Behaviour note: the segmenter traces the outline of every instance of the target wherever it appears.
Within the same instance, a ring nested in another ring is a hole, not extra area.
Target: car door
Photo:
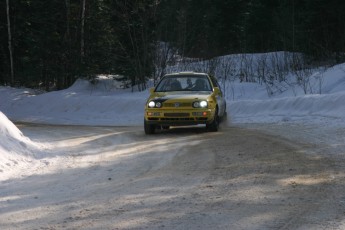
[[[226,112],[226,102],[224,96],[224,95],[218,82],[215,77],[211,76],[210,76],[212,83],[214,87],[218,87],[219,88],[219,92],[216,96],[217,101],[219,109],[218,115],[223,116]]]

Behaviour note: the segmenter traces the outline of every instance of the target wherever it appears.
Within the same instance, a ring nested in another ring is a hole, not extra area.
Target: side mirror
[[[154,93],[154,89],[156,88],[153,87],[149,89],[150,94],[153,94]]]

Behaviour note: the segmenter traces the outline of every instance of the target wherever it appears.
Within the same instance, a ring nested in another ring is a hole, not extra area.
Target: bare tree
[[[326,70],[326,68],[324,68],[321,72],[320,74],[320,72],[318,73],[317,74],[315,77],[318,83],[318,93],[321,94],[322,94],[322,88],[324,80],[324,73]]]
[[[8,31],[8,44],[10,60],[10,64],[11,78],[11,83],[13,86],[14,82],[14,69],[13,62],[12,43],[11,28],[10,19],[9,4],[9,0],[6,0],[7,17]]]
[[[81,21],[81,37],[80,46],[81,44],[80,49],[81,47],[80,53],[81,63],[85,62],[84,61],[85,52],[84,43],[84,35],[85,19],[85,12],[86,4],[86,0],[82,0],[82,4]]]
[[[253,56],[255,55],[249,54],[241,54],[240,67],[240,81],[243,82],[255,82],[254,75],[255,77],[253,66]]]
[[[306,62],[305,57],[301,55],[294,55],[293,58],[293,71],[296,76],[296,80],[298,84],[303,90],[305,94],[312,93],[312,88],[310,85],[310,78],[313,73],[312,69],[311,68]]]
[[[230,83],[230,90],[233,101],[235,98],[235,89],[234,84],[236,73],[236,64],[233,57],[233,56],[228,55],[226,58],[222,58],[220,62],[220,70],[218,74],[219,74],[223,81],[222,81],[224,97],[226,96],[227,88]]]
[[[175,54],[176,52],[173,47],[169,44],[165,42],[157,42],[155,47],[156,53],[155,51],[154,62],[155,69],[154,74],[154,85],[156,84],[157,80],[163,76],[166,72],[166,69],[169,63],[174,63],[175,61]]]
[[[217,58],[212,58],[214,59],[210,59],[207,63],[208,63],[208,67],[206,72],[212,75],[215,75],[219,66],[220,62],[221,61]]]
[[[257,68],[257,76],[259,84],[270,82],[271,82],[272,78],[271,80],[268,73],[269,72],[269,68],[267,62],[267,54],[263,54],[256,60],[257,64],[256,66]]]

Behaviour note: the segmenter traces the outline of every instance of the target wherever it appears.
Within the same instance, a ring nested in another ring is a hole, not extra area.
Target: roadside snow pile
[[[39,151],[43,147],[36,143],[31,141],[28,137],[25,137],[21,131],[0,111],[0,180],[3,176],[2,174],[6,172],[6,174],[10,171],[17,171],[17,168],[32,162],[34,159],[35,151]]]
[[[55,91],[23,98],[19,100],[9,97],[3,100],[6,103],[0,103],[0,110],[4,112],[11,120],[35,123],[73,125],[136,125],[142,123],[142,119],[145,101],[148,95],[148,91],[131,93],[131,89],[125,89],[117,90],[106,84],[108,81],[104,82],[100,80],[95,85],[86,80],[78,79],[72,86],[65,90]],[[0,87],[0,95],[8,90]]]
[[[231,112],[236,115],[234,119],[235,122],[273,122],[301,120],[312,121],[332,118],[343,122],[345,121],[344,113],[345,115],[345,95],[344,91],[339,93],[320,95],[310,95],[286,98],[280,98],[269,100],[246,100],[230,102]]]

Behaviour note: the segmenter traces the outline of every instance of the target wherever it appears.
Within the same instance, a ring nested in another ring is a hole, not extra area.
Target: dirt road
[[[146,136],[140,127],[84,127],[23,125],[19,128],[33,140],[52,144],[53,149],[37,159],[46,165],[33,168],[21,178],[0,182],[0,229],[341,229],[345,228],[345,200],[344,163],[343,159],[309,152],[319,146],[303,142],[295,142],[262,132],[239,127],[222,127],[218,133],[205,132],[202,128],[173,129],[150,136]]]

